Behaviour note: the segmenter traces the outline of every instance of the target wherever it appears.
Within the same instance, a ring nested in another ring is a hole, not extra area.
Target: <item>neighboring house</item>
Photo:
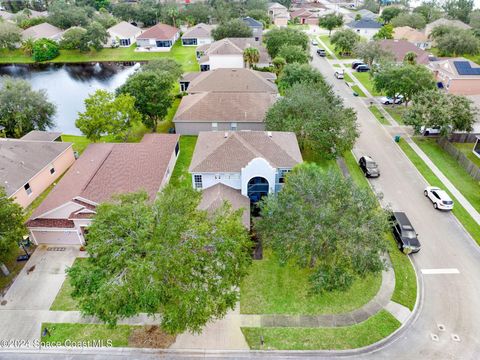
[[[461,29],[469,29],[472,27],[468,25],[459,20],[451,20],[443,18],[440,19],[436,20],[426,25],[425,30],[425,34],[428,38],[429,37],[433,29],[438,26],[444,25]]]
[[[186,30],[182,37],[181,36],[183,46],[198,46],[213,43],[213,38],[211,34],[212,30],[215,28],[213,25],[209,25],[202,23],[200,23]]]
[[[17,13],[18,14],[24,14],[29,18],[34,18],[47,17],[48,15],[48,11],[38,11],[31,9],[23,9],[23,10]]]
[[[255,41],[262,41],[263,31],[263,23],[254,19],[250,17],[246,17],[242,19],[245,24],[250,28],[252,29],[252,36],[254,37]]]
[[[269,108],[274,104],[277,99],[277,94],[266,93],[205,92],[184,96],[173,120],[177,134],[186,135],[197,135],[202,131],[224,131],[247,130],[265,130],[264,119]]]
[[[222,68],[206,72],[197,72],[185,73],[180,80],[180,91],[190,94],[209,92],[234,92],[263,93],[278,94],[278,90],[275,83],[276,75],[272,73],[256,71],[248,69],[226,69]]]
[[[11,13],[6,11],[0,10],[0,19],[4,20],[5,21],[13,21],[15,15]]]
[[[426,51],[419,48],[406,40],[389,40],[386,39],[378,41],[382,49],[389,52],[393,54],[395,61],[399,63],[403,62],[406,54],[412,52],[417,55],[416,60],[417,63],[427,65],[429,64],[429,55]]]
[[[84,236],[95,215],[96,206],[103,202],[111,200],[114,195],[134,192],[142,190],[147,192],[150,200],[154,200],[158,192],[168,183],[179,153],[179,136],[172,134],[146,134],[140,143],[96,143],[90,145],[35,211],[27,223],[31,238],[35,244],[54,244],[63,245],[70,244],[85,245],[85,240]]]
[[[45,38],[56,41],[60,41],[62,37],[64,32],[63,30],[52,25],[48,23],[43,23],[30,27],[22,31],[21,35],[23,40],[31,39],[35,41],[42,38]]]
[[[29,133],[20,139],[4,139],[0,138],[0,185],[5,187],[8,198],[14,198],[16,203],[25,208],[29,205],[65,172],[75,161],[74,154],[71,143],[67,143],[55,141],[60,137],[61,133],[55,133],[37,131]]]
[[[299,24],[318,25],[319,18],[320,16],[319,12],[313,12],[308,9],[303,8],[290,12],[290,18],[294,20],[299,19],[297,20]]]
[[[213,196],[217,203],[226,200],[234,203],[239,203],[239,195],[246,197],[253,203],[258,202],[263,196],[279,192],[284,184],[285,176],[296,165],[302,162],[302,156],[294,133],[286,132],[242,131],[234,132],[200,132],[189,169],[192,177],[192,185],[195,189],[206,191],[205,202]],[[226,192],[223,186],[229,187],[235,190],[236,194],[230,191]]]
[[[362,19],[360,20],[351,22],[345,25],[354,31],[361,36],[367,39],[367,40],[371,40],[373,37],[380,29],[383,25],[375,20],[367,19]]]
[[[170,51],[173,46],[180,36],[180,31],[175,27],[165,24],[160,23],[148,29],[139,36],[137,38],[137,46],[136,51],[150,51],[165,52]]]
[[[287,8],[283,5],[276,2],[271,2],[273,3],[268,3],[268,13],[271,20],[274,25],[280,27],[286,27],[288,24],[289,19],[290,21],[290,15]]]
[[[431,49],[431,40],[426,36],[424,32],[418,30],[407,26],[402,27],[398,27],[394,29],[394,33],[393,35],[395,40],[406,40],[422,50]]]
[[[125,21],[123,21],[107,29],[109,36],[108,45],[114,47],[112,46],[128,47],[135,43],[138,36],[143,32],[140,28],[133,25]]]
[[[355,15],[359,14],[361,17],[361,19],[365,19],[376,20],[379,16],[380,15],[376,14],[369,10],[365,9],[361,9],[355,13]]]
[[[437,82],[437,87],[444,89],[448,92],[457,95],[480,95],[480,67],[475,63],[464,58],[452,58],[443,60],[435,61],[430,63],[429,67],[433,72]]]
[[[243,57],[244,50],[249,47],[253,47],[259,49],[259,62],[255,65],[261,67],[268,67],[271,63],[271,59],[266,49],[260,41],[257,41],[253,38],[226,38],[221,40],[213,42],[213,43],[200,46],[196,49],[197,60],[199,63],[201,71],[215,70],[221,68],[242,68],[246,67]]]

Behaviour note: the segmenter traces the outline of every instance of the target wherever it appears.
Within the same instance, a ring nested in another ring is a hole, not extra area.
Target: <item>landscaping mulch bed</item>
[[[128,339],[128,343],[129,347],[148,348],[169,348],[175,341],[176,337],[175,335],[171,335],[165,332],[158,326],[154,325],[150,326],[147,326],[134,330]]]

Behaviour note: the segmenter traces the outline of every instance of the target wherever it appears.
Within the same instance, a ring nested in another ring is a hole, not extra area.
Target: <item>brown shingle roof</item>
[[[275,94],[267,93],[229,93],[212,92],[208,93],[201,93],[184,96],[174,118],[174,122],[252,122],[263,122],[266,113],[270,107],[276,101],[277,97]]]
[[[121,143],[91,144],[74,164],[34,213],[32,218],[36,218],[78,197],[97,203],[109,200],[114,194],[134,192],[143,189],[148,193],[151,199],[155,198],[163,179],[172,154],[179,139],[179,135],[167,134],[146,134],[141,143]]]
[[[266,49],[259,40],[257,41],[253,38],[225,38],[205,45],[200,48],[196,51],[203,51],[207,56],[216,55],[243,55],[243,51],[250,46],[259,50],[259,63],[270,63],[271,59]]]
[[[409,52],[413,52],[417,55],[416,62],[420,64],[428,64],[429,60],[428,53],[406,40],[380,40],[380,46],[385,50],[390,52],[394,55],[395,61],[400,62],[404,60],[405,55]]]
[[[259,157],[263,158],[270,163],[271,166],[277,168],[292,167],[301,162],[302,158],[295,134],[288,132],[241,131],[227,132],[200,132],[195,149],[189,170],[191,172],[239,172],[253,159]]]
[[[178,31],[180,30],[175,27],[166,24],[162,24],[160,23],[154,26],[153,26],[148,29],[137,38],[140,39],[149,39],[168,40],[172,39]]]
[[[242,216],[242,222],[247,229],[250,229],[250,200],[241,194],[241,192],[223,184],[219,183],[202,191],[202,198],[198,208],[209,212],[213,212],[221,206],[226,200],[230,203],[233,209],[244,209]]]
[[[267,92],[276,94],[278,91],[274,81],[276,77],[273,73],[260,72],[248,69],[235,69],[222,68],[213,70],[202,72],[192,79],[188,88],[187,92],[191,94],[193,93],[214,91],[219,92]]]
[[[394,39],[399,40],[406,40],[413,43],[424,42],[428,42],[429,40],[425,33],[413,28],[412,28],[408,26],[401,26],[403,27],[398,27],[394,29]]]

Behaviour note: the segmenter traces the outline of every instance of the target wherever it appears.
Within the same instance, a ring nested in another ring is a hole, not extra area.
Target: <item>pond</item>
[[[139,68],[140,63],[96,63],[86,64],[53,64],[31,65],[8,65],[0,66],[0,76],[6,75],[27,80],[35,90],[45,89],[49,100],[56,105],[55,126],[53,130],[69,134],[81,135],[81,132],[75,127],[78,112],[84,111],[84,99],[97,90],[101,89],[112,91],[124,83],[129,75]]]

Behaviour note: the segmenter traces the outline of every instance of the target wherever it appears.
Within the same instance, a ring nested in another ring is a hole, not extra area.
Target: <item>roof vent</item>
[[[225,132],[224,134],[224,138],[227,138],[228,136],[228,132]]]
[[[272,137],[272,132],[270,131],[267,132],[268,137],[272,138],[270,137]]]

